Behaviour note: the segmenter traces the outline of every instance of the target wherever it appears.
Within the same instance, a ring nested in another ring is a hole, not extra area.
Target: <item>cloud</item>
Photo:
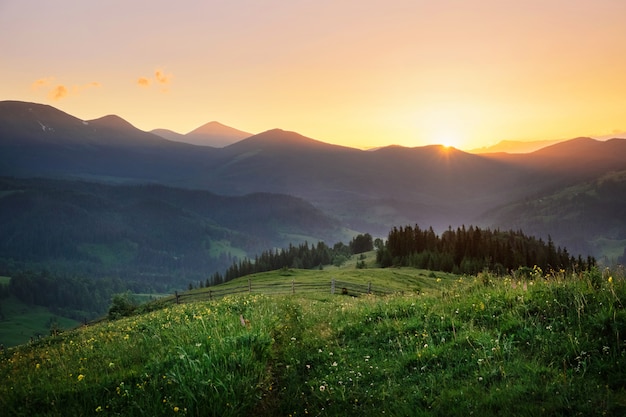
[[[65,97],[69,94],[68,88],[62,85],[57,85],[55,88],[49,91],[48,96],[51,100],[59,100]]]
[[[156,70],[155,73],[155,77],[158,83],[163,84],[168,84],[170,83],[171,75],[166,75],[163,71],[159,70]]]
[[[47,97],[52,100],[59,100],[69,96],[78,95],[89,89],[102,87],[101,83],[95,81],[86,84],[69,86],[62,84],[58,84],[50,89],[50,87],[55,79],[53,76],[36,80],[31,85],[31,89],[37,91],[43,88],[47,89]]]
[[[145,77],[139,77],[137,81],[137,84],[142,87],[147,87],[151,84],[151,80]]]
[[[154,73],[154,77],[148,77],[142,76],[137,79],[137,85],[144,88],[150,87],[153,83],[160,86],[160,91],[166,94],[169,90],[167,86],[170,84],[173,77],[171,74],[166,74],[162,69],[157,69]]]
[[[35,81],[31,84],[31,89],[36,90],[51,84],[54,79],[53,77],[45,77],[47,78],[42,78]]]

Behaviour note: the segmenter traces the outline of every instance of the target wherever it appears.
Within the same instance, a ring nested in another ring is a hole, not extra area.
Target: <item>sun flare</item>
[[[459,136],[453,132],[444,132],[438,135],[437,135],[436,139],[434,143],[442,145],[445,148],[455,148],[459,146],[460,142]]]

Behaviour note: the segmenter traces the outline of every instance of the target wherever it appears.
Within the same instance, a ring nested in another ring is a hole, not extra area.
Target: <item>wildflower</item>
[[[83,380],[84,379],[84,375],[83,374],[79,374],[77,378],[77,379],[79,382]]]
[[[40,365],[38,362],[36,365],[36,369],[40,369]]]
[[[320,391],[323,392],[325,391],[326,387],[323,385],[322,384],[319,388]]]
[[[609,285],[610,284],[613,282],[613,277],[611,276],[609,276],[608,281]]]
[[[338,366],[337,362],[335,362],[337,361],[333,362],[332,366],[334,367]]]
[[[179,407],[175,406],[173,409],[173,410],[175,413],[179,412]]]
[[[103,410],[101,406],[98,406],[95,410],[95,412],[102,412]]]

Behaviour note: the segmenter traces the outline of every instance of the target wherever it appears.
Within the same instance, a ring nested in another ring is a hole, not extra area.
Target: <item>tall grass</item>
[[[5,351],[0,358],[0,407],[11,415],[319,415],[323,416],[366,415],[432,416],[469,415],[624,415],[626,411],[626,312],[624,308],[626,285],[622,272],[597,271],[566,276],[563,272],[544,273],[536,268],[529,278],[499,278],[486,274],[439,282],[433,277],[432,288],[440,287],[436,293],[357,298],[338,295],[274,296],[249,295],[177,306],[68,333],[31,345]]]

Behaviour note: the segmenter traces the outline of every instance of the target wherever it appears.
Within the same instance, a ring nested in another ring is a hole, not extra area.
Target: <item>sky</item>
[[[387,145],[420,146],[439,143],[467,150],[492,145],[502,140],[536,141],[607,135],[626,131],[626,1],[622,0],[331,0],[212,0],[167,2],[159,0],[0,0],[0,100],[18,100],[48,104],[84,120],[115,113],[142,130],[165,128],[184,134],[212,120],[253,134],[276,128],[294,131],[318,140],[362,149]]]

